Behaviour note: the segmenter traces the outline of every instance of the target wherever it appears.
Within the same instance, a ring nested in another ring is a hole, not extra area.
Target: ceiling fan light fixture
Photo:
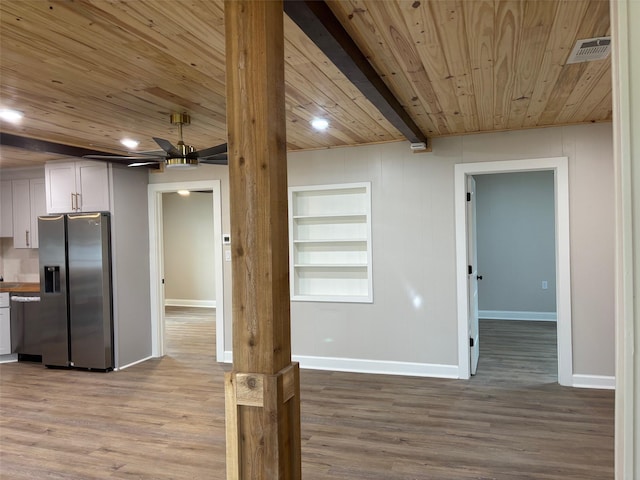
[[[196,168],[198,165],[198,158],[176,157],[172,157],[165,160],[165,167],[173,169],[183,169]]]

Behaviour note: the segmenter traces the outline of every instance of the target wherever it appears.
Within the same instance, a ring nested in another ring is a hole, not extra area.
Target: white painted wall
[[[174,192],[162,193],[164,257],[165,296],[167,304],[191,306],[215,306],[215,263],[213,243],[213,204],[211,192],[191,192],[189,196],[182,196]]]
[[[457,365],[453,199],[453,164],[458,163],[569,156],[573,310],[574,374],[613,376],[614,370],[613,277],[614,237],[613,170],[611,124],[598,124],[434,139],[432,154],[412,154],[404,143],[295,153],[289,154],[289,184],[294,185],[372,181],[373,261],[374,304],[368,305],[292,303],[293,350],[295,354],[407,362],[425,365]]]
[[[556,312],[556,291],[554,185],[554,176],[552,171],[476,175],[476,205],[478,270],[483,279],[478,282],[479,298],[479,310],[484,311],[511,312]],[[547,281],[547,288],[543,290],[542,281]]]
[[[424,374],[457,375],[457,341],[454,205],[454,165],[458,163],[569,156],[573,310],[574,374],[611,376],[614,372],[613,278],[614,260],[614,225],[612,139],[610,123],[434,139],[432,154],[412,154],[407,143],[397,143],[292,153],[288,155],[288,185],[312,185],[372,181],[373,304],[293,302],[291,307],[293,353],[304,363],[329,366],[345,365],[349,368]],[[226,167],[204,166],[191,171],[150,174],[150,184],[211,178],[220,179],[222,188],[223,230],[229,232],[228,171]],[[231,306],[231,263],[224,262],[225,301]],[[231,350],[231,309],[227,308],[225,314],[225,349]]]
[[[133,169],[114,164],[110,170],[110,196],[111,226],[114,335],[117,347],[115,354],[116,368],[122,368],[150,358],[152,351],[149,270],[149,231],[147,197],[147,186],[148,174],[142,169]]]

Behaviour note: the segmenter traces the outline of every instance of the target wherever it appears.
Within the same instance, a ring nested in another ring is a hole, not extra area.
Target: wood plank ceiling
[[[0,122],[1,132],[122,154],[121,137],[133,137],[141,142],[138,150],[158,150],[150,137],[157,136],[177,141],[177,132],[167,119],[171,112],[190,112],[193,124],[185,129],[185,140],[199,149],[226,142],[224,29],[222,0],[126,0],[117,2],[104,0],[1,0],[0,5],[0,108],[16,108],[26,115],[19,125]],[[612,121],[610,59],[574,64],[565,63],[577,39],[609,35],[609,2],[601,0],[445,0],[327,1],[330,8],[422,131],[429,137],[593,122]],[[402,140],[402,136],[289,18],[285,16],[287,141],[289,151]],[[25,166],[25,159],[6,146],[1,152],[0,167]],[[328,118],[331,127],[325,132],[315,132],[308,123],[315,117]]]

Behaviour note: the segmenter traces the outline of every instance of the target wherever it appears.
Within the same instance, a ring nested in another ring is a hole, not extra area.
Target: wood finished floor
[[[551,324],[481,321],[481,359],[478,375],[469,381],[384,376],[302,370],[301,378],[303,479],[307,480],[538,479],[613,479],[613,392],[565,388],[555,384],[555,331]],[[128,479],[161,480],[225,479],[225,450],[223,372],[230,368],[215,362],[214,314],[209,310],[172,308],[168,313],[168,356],[108,374],[47,369],[38,364],[0,364],[0,479]]]

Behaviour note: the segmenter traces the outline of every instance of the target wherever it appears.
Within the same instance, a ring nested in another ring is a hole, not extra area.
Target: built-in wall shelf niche
[[[372,292],[371,247],[371,207],[370,182],[332,185],[300,186],[289,188],[289,215],[291,300],[298,301],[354,302],[372,303],[373,299]]]

